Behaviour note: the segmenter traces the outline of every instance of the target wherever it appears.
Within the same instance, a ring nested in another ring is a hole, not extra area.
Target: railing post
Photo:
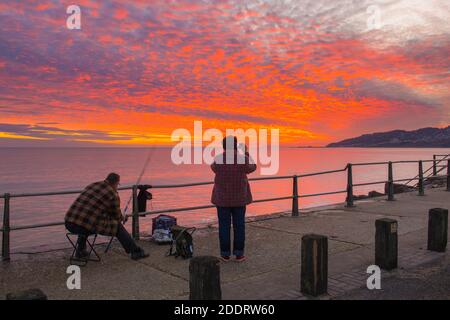
[[[2,243],[2,260],[5,261],[9,261],[10,259],[10,195],[11,194],[8,193],[4,194],[4,207],[3,222]]]
[[[419,162],[419,174],[418,191],[418,195],[420,196],[424,196],[424,187],[423,170],[423,164],[421,159]]]
[[[447,162],[447,190],[445,191],[450,191],[450,158]]]
[[[436,176],[437,174],[437,166],[436,159],[436,155],[433,155],[433,176]]]
[[[135,184],[132,189],[132,235],[133,239],[138,240],[139,240],[139,214],[137,196],[137,187]]]
[[[346,203],[346,207],[354,207],[353,194],[353,181],[352,168],[352,164],[350,163],[348,164],[347,165],[347,192]]]
[[[393,174],[393,165],[391,161],[389,161],[388,166],[388,201],[394,201],[394,191]]]
[[[293,191],[292,210],[292,216],[295,217],[299,216],[298,196],[298,177],[299,176],[295,175],[293,177]]]

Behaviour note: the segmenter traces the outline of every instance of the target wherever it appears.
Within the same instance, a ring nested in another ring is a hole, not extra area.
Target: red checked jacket
[[[107,181],[100,181],[88,185],[82,193],[78,197],[71,206],[65,216],[65,221],[78,225],[87,229],[88,230],[102,235],[113,236],[117,235],[118,225],[122,219],[122,214],[120,208],[120,199],[118,194]]]
[[[231,164],[226,164],[226,152],[217,156],[214,162],[211,166],[212,171],[215,173],[215,177],[211,200],[214,205],[222,207],[236,207],[248,205],[252,202],[252,196],[249,183],[246,175],[253,172],[257,169],[256,164],[252,164],[248,153],[244,155],[235,155],[235,161]],[[237,157],[241,157],[241,162],[237,162]],[[243,157],[245,157],[245,164]]]

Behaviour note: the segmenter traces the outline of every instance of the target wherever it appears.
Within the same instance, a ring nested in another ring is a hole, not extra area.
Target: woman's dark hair
[[[111,184],[115,184],[119,182],[120,180],[120,175],[116,173],[109,173],[105,180],[109,182]]]
[[[230,149],[231,147],[235,150],[237,150],[237,138],[234,136],[228,136],[224,138],[222,143],[224,151],[225,150]]]

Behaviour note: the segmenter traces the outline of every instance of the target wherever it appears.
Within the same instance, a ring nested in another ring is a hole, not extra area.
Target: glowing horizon
[[[201,120],[205,128],[228,129],[279,128],[281,144],[318,146],[367,133],[399,129],[412,130],[427,126],[444,127],[450,124],[450,23],[450,5],[445,0],[421,1],[416,0],[340,1],[312,0],[239,0],[109,1],[77,0],[73,2],[81,8],[82,30],[67,30],[67,3],[54,0],[18,2],[5,0],[0,5],[0,146],[21,145],[75,146],[96,143],[108,145],[173,145],[170,139],[172,131],[179,128],[192,129],[194,121]],[[380,29],[368,29],[369,7],[374,4],[380,9]]]

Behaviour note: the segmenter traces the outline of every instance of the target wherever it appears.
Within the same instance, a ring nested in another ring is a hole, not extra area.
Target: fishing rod
[[[147,168],[153,154],[154,149],[152,147],[148,152],[148,154],[142,170],[136,182],[135,186],[138,186]],[[128,219],[126,215],[129,205],[134,196],[134,192],[132,192],[130,198],[129,198],[122,214],[124,216],[124,220],[123,224],[125,225]],[[107,253],[111,246],[113,239],[114,241],[114,236],[112,236],[105,250],[105,253]]]
[[[148,154],[142,170],[135,184],[135,186],[138,186],[147,168],[153,154],[153,148],[151,148],[148,152]],[[128,219],[126,215],[127,212],[132,199],[133,199],[133,191],[130,196],[124,209],[123,216],[125,217],[124,224],[125,224]]]

